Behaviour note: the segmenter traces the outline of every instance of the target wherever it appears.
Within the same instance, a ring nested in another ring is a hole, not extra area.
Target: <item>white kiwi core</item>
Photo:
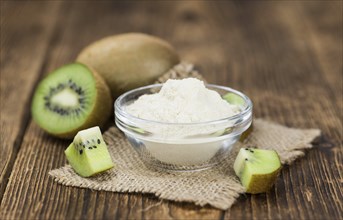
[[[76,107],[79,105],[78,96],[76,92],[68,88],[66,88],[56,94],[51,98],[51,102],[60,106],[65,107]]]

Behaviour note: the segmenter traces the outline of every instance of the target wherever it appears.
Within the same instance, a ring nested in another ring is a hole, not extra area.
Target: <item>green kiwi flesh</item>
[[[234,163],[234,170],[237,176],[239,177],[242,184],[246,189],[246,192],[249,193],[254,194],[266,192],[272,187],[276,180],[279,172],[281,169],[281,163],[278,155],[276,151],[272,150],[267,150],[251,148],[241,148]]]
[[[32,102],[31,110],[34,121],[43,129],[52,135],[68,139],[73,138],[79,130],[97,125],[102,125],[109,117],[111,113],[112,100],[109,89],[102,78],[92,70],[83,64],[77,63],[73,63],[61,67],[50,73],[40,82],[35,91]]]
[[[99,40],[91,44],[82,50],[78,56],[77,61],[85,64],[95,69],[105,80],[111,90],[114,99],[126,91],[153,83],[158,77],[162,75],[174,66],[180,62],[178,54],[176,52],[169,43],[159,38],[145,34],[139,33],[126,33],[107,37]]]
[[[241,106],[243,106],[245,103],[244,99],[238,95],[234,93],[228,92],[230,93],[224,94],[222,98],[231,104]],[[253,122],[248,129],[242,133],[242,134],[239,140],[242,142],[243,141],[248,137],[253,130]]]
[[[106,143],[104,141],[99,127],[94,127],[81,131],[75,136],[74,140],[65,151],[65,154],[69,163],[75,171],[75,172],[84,177],[88,177],[107,170],[115,166],[112,160],[108,151]]]
[[[223,98],[224,99],[231,104],[236,105],[237,105],[241,106],[245,104],[245,102],[243,98],[238,95],[234,93],[228,93],[224,95]]]

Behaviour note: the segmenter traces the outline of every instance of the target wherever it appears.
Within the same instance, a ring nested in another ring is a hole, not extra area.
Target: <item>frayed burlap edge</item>
[[[194,65],[185,61],[180,62],[182,63],[176,65],[171,69],[155,81],[156,84],[165,82],[169,79],[181,79],[190,77],[195,78],[196,78],[205,82],[206,84],[206,81],[202,75],[197,71],[194,69]]]
[[[320,135],[319,129],[306,129],[308,130],[289,128],[257,118],[254,122],[254,130],[247,139],[243,143],[239,142],[233,147],[229,157],[219,165],[209,170],[199,172],[181,173],[165,172],[148,169],[140,159],[138,155],[129,144],[123,134],[115,127],[111,127],[108,131],[104,133],[104,138],[108,145],[111,156],[116,164],[115,168],[91,178],[83,178],[77,175],[69,165],[54,170],[49,173],[57,182],[67,186],[71,186],[117,192],[126,192],[149,193],[153,194],[162,199],[184,202],[192,202],[198,205],[203,206],[208,204],[219,209],[226,209],[230,208],[240,194],[244,193],[244,189],[235,175],[232,166],[239,149],[243,147],[255,146],[266,149],[273,149],[277,151],[283,164],[289,164],[297,158],[304,155],[304,150],[312,147],[311,142],[314,138]]]

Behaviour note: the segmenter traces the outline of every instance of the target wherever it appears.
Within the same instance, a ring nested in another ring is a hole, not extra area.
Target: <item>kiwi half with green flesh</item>
[[[126,33],[107,37],[99,40],[91,44],[82,50],[78,56],[77,61],[85,64],[93,68],[103,77],[110,88],[114,99],[126,91],[153,83],[157,78],[165,73],[175,65],[180,62],[178,54],[176,52],[169,43],[159,38],[145,34],[139,33]]]
[[[107,148],[107,146],[102,137],[99,127],[93,127],[88,129],[80,131],[75,137],[74,140],[65,151],[66,156],[68,161],[72,167],[80,176],[87,177],[91,176],[109,169],[114,167],[114,163],[113,163]]]
[[[238,106],[244,105],[245,102],[243,98],[238,95],[234,93],[229,92],[223,96],[223,99],[230,103],[231,104],[236,105],[240,105]],[[242,141],[244,141],[250,134],[253,130],[253,121],[250,126],[247,130],[243,132],[239,140]]]
[[[110,116],[112,107],[112,100],[109,88],[101,77],[94,71],[82,64],[78,63],[72,63],[59,68],[47,75],[39,84],[35,91],[32,102],[31,110],[34,121],[43,129],[47,132],[55,136],[63,138],[70,139],[74,137],[78,131],[90,127],[97,125],[103,125]]]
[[[277,178],[278,174],[281,169],[281,163],[278,155],[276,151],[272,150],[267,150],[251,148],[241,148],[234,163],[234,170],[237,176],[239,177],[242,184],[246,189],[246,192],[254,194],[266,192],[270,189],[275,182]]]

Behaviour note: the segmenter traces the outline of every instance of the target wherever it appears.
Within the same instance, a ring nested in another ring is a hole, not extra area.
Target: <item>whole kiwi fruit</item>
[[[110,88],[113,98],[117,97],[122,93],[135,88],[153,83],[156,79],[174,66],[179,63],[179,56],[169,43],[159,38],[145,34],[139,33],[126,33],[107,37],[97,41],[84,48],[77,57],[77,61],[85,64],[93,68],[103,77]]]

